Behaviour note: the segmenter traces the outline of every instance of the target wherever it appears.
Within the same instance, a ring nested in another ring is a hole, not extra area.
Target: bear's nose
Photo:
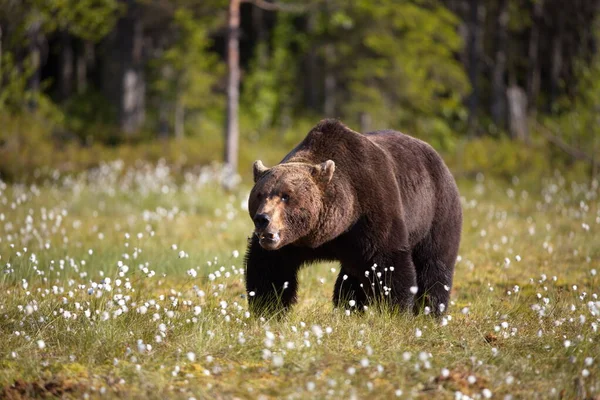
[[[270,217],[266,214],[257,214],[254,218],[254,223],[256,228],[259,229],[263,229],[267,227],[270,221]]]

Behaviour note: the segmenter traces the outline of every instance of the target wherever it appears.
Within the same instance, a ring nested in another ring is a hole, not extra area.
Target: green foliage
[[[535,177],[539,177],[547,171],[552,171],[553,169],[548,156],[548,149],[527,147],[520,143],[516,143],[506,137],[497,139],[489,138],[480,138],[465,142],[463,146],[457,154],[459,169],[469,174],[481,172],[497,177],[501,177],[508,180],[515,176],[525,175],[529,174]]]
[[[244,77],[241,104],[253,118],[255,122],[254,126],[260,130],[273,126],[276,121],[291,117],[294,107],[298,102],[297,94],[298,90],[296,78],[299,70],[297,60],[294,59],[293,48],[301,47],[304,37],[293,25],[293,16],[283,13],[278,15],[272,41],[272,54],[267,58],[268,43],[259,43],[255,51],[256,55],[251,64],[250,72]]]
[[[465,115],[461,102],[469,87],[464,71],[455,57],[462,45],[457,29],[458,20],[450,11],[435,2],[411,1],[399,3],[391,0],[367,1],[353,2],[330,2],[328,10],[320,15],[317,42],[335,43],[336,58],[327,61],[335,72],[335,76],[346,88],[346,93],[343,97],[342,111],[345,118],[358,121],[358,116],[362,111],[371,114],[378,127],[389,126],[413,127],[418,119],[437,118],[450,126],[454,121],[464,119]]]
[[[116,117],[114,109],[104,96],[96,90],[89,90],[83,93],[75,95],[69,98],[63,106],[64,112],[66,116],[65,121],[65,127],[68,132],[76,135],[81,143],[91,144],[97,141],[101,143],[119,143],[119,133],[115,126],[108,121],[114,121]]]
[[[54,127],[64,125],[65,115],[47,93],[48,82],[42,82],[40,91],[30,90],[28,81],[39,67],[31,54],[23,54],[23,44],[28,45],[33,40],[41,40],[32,36],[52,34],[59,30],[85,40],[98,41],[110,31],[116,22],[121,8],[117,0],[29,0],[21,3],[4,0],[0,2],[0,22],[11,34],[2,43],[3,47],[0,56],[0,112],[15,115],[28,112],[35,103],[36,114],[34,117]],[[34,136],[33,143],[38,140]],[[76,100],[82,99],[71,99],[71,103]],[[87,124],[82,121],[81,126]]]
[[[95,41],[100,39],[110,32],[118,17],[122,8],[118,0],[28,0],[31,11],[28,19],[32,22],[38,20],[42,25],[42,29],[47,33],[59,30],[67,31],[75,36],[86,40]]]
[[[14,56],[12,52],[7,51],[2,54],[0,74],[0,112],[4,111],[17,112],[25,108],[28,102],[32,100],[31,95],[27,90],[27,81],[32,71],[31,63],[28,58],[20,67],[15,63]]]
[[[71,111],[64,125],[70,128],[69,132],[77,134],[77,140],[67,140],[61,136],[63,132],[62,124],[52,123],[50,119],[40,117],[40,114],[29,114],[11,115],[7,113],[0,113],[0,179],[6,181],[30,180],[35,181],[44,179],[55,171],[66,174],[75,174],[111,161],[122,160],[125,166],[133,166],[141,160],[153,162],[157,162],[162,159],[177,170],[188,170],[198,166],[210,164],[215,161],[215,155],[223,152],[222,124],[214,122],[216,117],[210,115],[206,118],[190,117],[190,122],[194,127],[194,135],[179,139],[127,142],[118,137],[113,127],[104,125],[101,121],[105,106],[100,96],[88,93],[82,103],[69,105]],[[239,160],[241,167],[240,173],[247,178],[251,175],[251,164],[255,159],[260,158],[270,165],[278,162],[281,158],[300,137],[307,132],[313,121],[303,121],[301,125],[296,124],[284,132],[274,129],[267,130],[263,136],[241,135]],[[94,111],[93,107],[83,106],[87,102],[98,104],[98,120],[92,124],[92,129],[81,126]]]
[[[556,114],[543,119],[544,123],[548,126],[567,143],[586,152],[591,156],[595,156],[598,163],[600,148],[600,52],[589,62],[580,61],[575,64],[575,72],[578,83],[576,90],[576,94],[574,98],[563,97],[556,107]],[[596,40],[600,42],[600,17],[596,22],[594,29]]]
[[[213,87],[223,75],[225,70],[223,62],[219,60],[216,54],[208,51],[212,43],[209,37],[209,30],[214,21],[210,24],[204,19],[196,17],[190,9],[180,8],[175,11],[173,18],[173,25],[176,39],[158,58],[151,63],[151,72],[154,79],[152,86],[155,95],[168,104],[184,107],[188,111],[195,112],[213,108],[223,109],[224,99],[221,94],[215,93]]]
[[[0,0],[0,18],[10,29],[12,33],[9,43],[12,47],[17,48],[27,40],[28,31],[37,25],[41,34],[50,34],[60,30],[82,39],[93,41],[97,41],[109,33],[123,9],[118,0],[28,0],[22,1]]]
[[[15,58],[12,51],[6,51],[2,54],[0,74],[0,116],[6,117],[23,113],[27,114],[32,104],[36,105],[37,118],[44,120],[51,125],[61,125],[64,121],[64,115],[54,102],[44,92],[38,91],[33,91],[28,89],[28,80],[31,76],[34,70],[31,57],[27,57],[19,64],[15,63]],[[4,130],[1,136],[6,136],[9,130]]]

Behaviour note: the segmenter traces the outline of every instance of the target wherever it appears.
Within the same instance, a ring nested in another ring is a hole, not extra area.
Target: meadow
[[[362,315],[333,309],[330,299],[339,265],[319,264],[302,270],[298,305],[284,318],[267,320],[250,317],[245,296],[243,259],[252,224],[246,209],[249,181],[230,193],[221,189],[222,171],[215,165],[177,173],[164,163],[125,165],[117,161],[77,174],[63,175],[57,172],[35,184],[0,183],[0,397],[12,399],[35,397],[98,398],[264,399],[273,398],[397,398],[600,399],[600,232],[599,181],[570,181],[556,171],[534,185],[525,185],[515,176],[510,183],[479,176],[459,180],[464,212],[463,236],[448,313],[440,320],[424,315],[397,315],[384,308],[372,307]]]

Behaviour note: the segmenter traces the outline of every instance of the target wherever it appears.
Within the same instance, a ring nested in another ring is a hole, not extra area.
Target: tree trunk
[[[0,91],[2,88],[2,82],[3,78],[2,69],[2,31],[2,26],[0,23]]]
[[[138,5],[132,0],[128,0],[128,11],[126,17],[121,20],[118,28],[119,38],[124,43],[121,52],[123,57],[122,94],[120,114],[120,123],[122,128],[125,132],[130,134],[135,132],[141,128],[145,118],[145,79],[143,73],[143,61],[142,57],[143,45],[143,27],[141,17],[141,11]]]
[[[42,59],[41,50],[41,22],[39,18],[34,18],[28,27],[27,35],[28,41],[28,48],[32,71],[31,75],[28,80],[27,88],[33,95],[28,104],[29,109],[33,111],[33,110],[37,109],[37,105],[36,96],[39,94],[41,78],[41,57]]]
[[[527,120],[527,96],[525,92],[521,87],[516,86],[512,86],[507,89],[507,94],[509,113],[509,127],[512,139],[528,142],[529,138]]]
[[[86,41],[82,42],[82,47],[78,53],[76,59],[76,76],[77,92],[80,94],[84,93],[87,88],[88,69],[88,65],[93,62],[94,56],[94,47],[93,43]]]
[[[164,95],[160,95],[159,105],[158,128],[158,138],[163,140],[168,138],[170,129],[169,118],[169,102]]]
[[[319,98],[318,63],[317,49],[314,43],[310,43],[306,53],[305,63],[304,90],[304,96],[307,107],[311,110],[317,112],[320,110]],[[306,29],[308,37],[313,37],[316,23],[316,16],[315,12],[309,12],[307,19],[307,24]]]
[[[175,103],[174,128],[174,132],[176,139],[181,140],[184,136],[185,109],[185,108],[181,100],[178,95],[178,97]]]
[[[227,52],[228,75],[227,90],[227,113],[225,143],[225,163],[227,168],[229,168],[229,173],[233,175],[237,172],[239,135],[238,118],[239,96],[240,73],[239,56],[239,38],[240,16],[240,0],[230,0],[229,5]]]
[[[145,119],[145,80],[143,72],[143,29],[140,6],[133,0],[123,0],[127,6],[127,10],[124,16],[119,19],[108,43],[107,60],[104,70],[104,82],[103,86],[107,92],[107,96],[112,103],[116,105],[119,128],[126,134],[132,134],[140,129]]]
[[[509,15],[508,12],[508,0],[500,0],[497,14],[496,29],[496,45],[495,62],[492,75],[492,97],[491,112],[494,123],[501,128],[505,127],[506,117],[506,86],[505,81],[507,57],[507,28]]]
[[[60,63],[59,80],[59,95],[61,100],[66,100],[72,93],[74,53],[72,43],[72,39],[68,32],[64,31],[60,33],[61,50],[59,62]]]
[[[324,111],[325,117],[332,118],[336,117],[336,100],[337,80],[335,74],[334,68],[336,61],[336,52],[333,44],[328,44],[325,49],[325,63],[326,67],[324,87]]]
[[[468,49],[469,59],[468,74],[472,89],[471,95],[469,96],[468,103],[469,112],[468,121],[469,130],[471,134],[475,131],[475,125],[477,121],[477,112],[479,104],[479,86],[478,81],[480,70],[480,61],[482,57],[483,47],[483,23],[485,19],[485,6],[478,0],[470,0],[469,19],[469,36]]]
[[[548,106],[548,111],[551,112],[555,101],[558,96],[559,92],[561,74],[563,66],[563,54],[564,20],[564,13],[558,11],[557,18],[558,19],[556,32],[552,40],[552,58],[551,60],[552,64],[551,71],[550,92]]]
[[[264,17],[264,10],[258,6],[254,5],[252,8],[252,15],[253,27],[255,31],[256,35],[256,40],[257,62],[259,68],[266,68],[268,61],[268,44],[266,43],[267,37],[267,32],[265,28]]]
[[[360,125],[361,133],[371,132],[372,119],[370,114],[366,112],[361,112],[360,115]]]
[[[532,24],[530,32],[528,51],[529,68],[528,77],[527,88],[528,106],[529,110],[535,113],[537,109],[537,100],[540,88],[540,76],[539,53],[539,36],[540,28],[543,12],[544,0],[537,0],[534,4],[532,19]]]

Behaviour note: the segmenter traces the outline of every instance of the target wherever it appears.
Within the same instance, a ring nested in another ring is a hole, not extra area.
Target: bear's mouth
[[[268,250],[271,249],[275,249],[279,243],[281,239],[279,233],[280,232],[270,232],[267,231],[263,232],[256,232],[256,234],[259,239],[259,244],[264,248]]]

